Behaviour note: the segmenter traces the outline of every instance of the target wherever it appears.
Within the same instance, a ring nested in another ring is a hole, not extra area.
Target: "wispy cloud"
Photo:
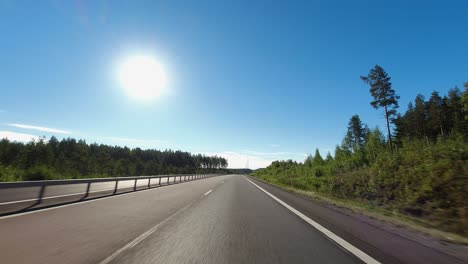
[[[36,135],[26,134],[22,133],[18,133],[10,131],[0,131],[0,139],[7,139],[11,141],[25,142],[29,142],[33,140],[37,141],[41,139],[42,138]]]
[[[6,111],[2,109],[0,109],[0,113],[5,113]]]
[[[12,127],[20,128],[25,129],[33,130],[50,133],[67,134],[71,134],[71,132],[69,131],[53,128],[38,126],[29,125],[23,124],[12,123],[8,123],[4,125],[6,125]]]
[[[280,147],[280,145],[278,144],[270,144],[267,146],[274,147]]]

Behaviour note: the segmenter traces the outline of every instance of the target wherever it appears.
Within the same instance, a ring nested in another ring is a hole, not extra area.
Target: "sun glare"
[[[164,70],[160,63],[159,63],[151,57],[139,55],[129,57],[121,63],[118,73],[118,77],[121,84],[129,96],[135,99],[147,101],[155,98],[159,96],[165,87],[167,82]]]

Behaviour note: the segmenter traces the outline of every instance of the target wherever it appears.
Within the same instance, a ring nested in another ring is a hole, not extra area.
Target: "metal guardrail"
[[[138,190],[149,189],[164,185],[161,181],[163,179],[167,179],[165,185],[190,181],[223,175],[224,174],[178,174],[174,175],[141,176],[120,177],[106,178],[84,179],[51,180],[39,181],[9,182],[0,182],[0,189],[18,189],[32,187],[40,187],[36,198],[32,198],[36,200],[35,205],[40,204],[42,201],[46,188],[50,186],[68,185],[79,184],[86,184],[86,191],[83,192],[84,195],[81,200],[85,199],[90,193],[91,185],[94,183],[115,182],[112,195],[116,195],[119,190],[119,182],[126,181],[126,182],[134,180],[133,191],[136,191],[138,186]],[[142,189],[142,185],[137,185],[137,182],[143,180],[148,180],[146,187]],[[151,181],[155,179],[159,180],[156,184]],[[126,189],[130,189],[129,191],[132,191],[128,186]],[[61,196],[66,196],[69,194],[65,194]],[[110,190],[102,190],[105,191],[112,191]],[[69,195],[75,195],[74,193]]]

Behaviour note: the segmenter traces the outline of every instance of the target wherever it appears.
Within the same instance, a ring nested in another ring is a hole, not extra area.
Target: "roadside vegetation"
[[[468,83],[465,83],[463,92],[456,87],[449,90],[445,96],[434,91],[427,100],[421,95],[417,95],[414,101],[410,103],[405,113],[397,113],[398,97],[392,87],[389,75],[379,66],[375,66],[367,76],[361,77],[364,82],[370,86],[370,91],[374,99],[371,104],[374,108],[384,110],[386,134],[378,128],[370,128],[362,122],[358,115],[353,115],[349,121],[346,134],[340,145],[337,145],[333,156],[329,153],[324,156],[317,150],[302,163],[291,161],[276,161],[266,168],[255,171],[251,175],[272,183],[300,190],[309,191],[329,197],[360,203],[368,207],[378,208],[414,219],[419,219],[420,224],[466,237],[468,232]]]
[[[126,147],[92,144],[88,144],[83,140],[77,140],[70,138],[59,141],[54,136],[48,140],[33,141],[26,144],[8,141],[7,139],[0,140],[0,181],[20,181],[87,178],[171,174],[214,172],[226,169],[228,164],[226,159],[215,156],[195,155],[187,152],[167,150],[163,151],[150,149],[144,150],[139,148],[131,149]]]

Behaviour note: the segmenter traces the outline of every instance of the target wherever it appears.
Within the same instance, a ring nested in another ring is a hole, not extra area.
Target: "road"
[[[149,182],[148,179],[130,180],[119,180],[117,187],[115,181],[103,182],[95,182],[91,184],[88,191],[88,183],[64,185],[57,185],[47,186],[44,191],[41,204],[37,204],[37,200],[40,192],[40,187],[27,187],[7,189],[0,189],[0,216],[13,213],[24,210],[37,209],[59,204],[74,202],[86,199],[90,199],[128,192],[131,191],[147,189],[149,185],[152,188],[174,183],[178,183],[182,180],[189,180],[193,178],[193,175],[185,176],[172,176],[157,178],[152,178]]]
[[[464,263],[463,261],[350,216],[345,215],[301,197],[257,181],[236,175],[227,175],[115,196],[11,216],[0,217],[0,263],[7,263],[297,263],[363,263],[354,250],[347,249],[302,218],[260,189],[261,188],[303,213],[305,218],[309,217],[344,241],[374,260],[383,263]]]
[[[32,199],[35,200],[39,191],[39,187],[25,187],[19,191],[16,189],[4,189],[0,190],[0,204],[16,201],[23,201]],[[62,185],[50,186],[45,190],[44,197],[50,197],[73,194],[85,194],[87,187],[87,183],[82,184]],[[97,192],[114,191],[115,186],[115,182],[110,181],[108,182],[98,182],[91,185],[89,192],[93,193]],[[179,176],[175,177],[170,176],[164,177],[159,182],[159,178],[151,178],[150,185],[154,187],[160,184],[166,184],[169,182],[179,181]],[[118,184],[118,189],[134,188],[135,184],[135,180],[120,180]],[[148,179],[142,179],[137,181],[136,188],[147,188],[148,184]]]

